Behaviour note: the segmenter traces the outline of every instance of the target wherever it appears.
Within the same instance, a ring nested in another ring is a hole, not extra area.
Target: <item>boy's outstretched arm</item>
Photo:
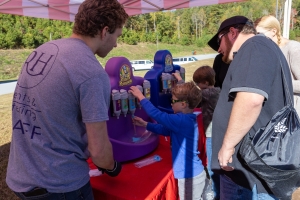
[[[146,128],[151,131],[156,133],[166,135],[162,132],[165,128],[163,127],[167,125],[168,129],[173,131],[177,130],[178,124],[178,116],[174,115],[175,114],[170,115],[167,113],[161,111],[157,108],[147,99],[145,97],[139,89],[135,86],[131,86],[129,92],[133,94],[136,98],[140,100],[142,106],[148,115],[159,123],[160,124],[157,124],[147,123]],[[152,126],[155,126],[156,130],[152,130]],[[157,129],[156,125],[163,126],[158,128]]]
[[[171,74],[177,79],[177,82],[178,80],[177,84],[183,84],[185,82],[182,78],[180,74],[181,73],[176,72]]]
[[[172,73],[172,74],[177,80],[178,81],[182,81],[182,77],[181,77],[180,73],[174,72],[176,73]]]
[[[151,123],[145,121],[141,118],[136,116],[133,119],[133,123],[138,126],[146,127],[146,129],[152,132],[160,135],[169,136],[170,134],[170,130],[166,129],[163,125],[159,124]]]
[[[145,127],[146,127],[148,122],[144,121],[142,118],[135,116],[134,115],[133,122],[134,124],[138,126]]]
[[[140,101],[145,98],[145,97],[141,91],[135,86],[131,86],[129,92],[131,93]]]

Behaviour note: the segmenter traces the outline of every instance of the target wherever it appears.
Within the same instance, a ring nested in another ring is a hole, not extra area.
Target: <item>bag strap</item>
[[[283,68],[282,63],[280,58],[279,58],[281,69],[283,79],[284,89],[285,96],[285,100],[287,103],[287,105],[292,105],[293,107],[293,101],[291,99],[291,94],[288,87],[285,74]]]
[[[281,69],[283,80],[283,86],[285,87],[283,87],[285,95],[285,103],[288,104],[284,106],[290,105],[293,106],[293,102],[291,98],[291,94],[288,87],[285,74],[283,68],[282,62],[281,61],[280,56],[277,51],[276,53],[280,63]],[[277,44],[275,44],[275,42],[269,38],[276,47],[274,48],[279,48]]]

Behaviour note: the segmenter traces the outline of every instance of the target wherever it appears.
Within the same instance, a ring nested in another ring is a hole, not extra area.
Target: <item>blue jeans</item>
[[[212,150],[211,137],[207,137],[206,140],[206,150],[208,163],[207,164],[207,169],[210,177],[212,181],[212,186],[214,193],[215,199],[219,199],[220,197],[220,179],[219,174],[213,173],[213,171],[211,169],[211,164]]]
[[[252,191],[248,189],[238,185],[232,181],[231,180],[230,178],[224,175],[220,175],[220,194],[221,200],[278,200],[277,198],[272,195],[265,193],[257,193],[257,189],[255,184],[252,190]]]
[[[62,193],[53,193],[47,192],[43,194],[37,195],[29,196],[21,192],[15,192],[16,195],[23,200],[94,200],[92,189],[89,181],[87,184],[80,188],[76,190],[70,192]]]

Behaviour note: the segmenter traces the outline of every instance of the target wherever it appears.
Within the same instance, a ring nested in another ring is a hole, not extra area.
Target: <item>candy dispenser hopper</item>
[[[171,53],[167,50],[160,50],[155,53],[154,59],[154,64],[153,68],[146,73],[144,77],[147,80],[151,83],[151,88],[150,90],[151,96],[150,100],[152,104],[162,111],[169,113],[173,113],[171,106],[171,90],[174,85],[176,85],[176,79],[172,75],[176,70],[180,71],[181,67],[178,65],[173,65],[173,61]]]

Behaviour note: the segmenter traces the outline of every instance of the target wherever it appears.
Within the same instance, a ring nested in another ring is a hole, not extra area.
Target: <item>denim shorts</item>
[[[76,190],[70,192],[62,193],[53,193],[47,192],[47,190],[41,188],[33,191],[27,192],[14,192],[20,199],[25,200],[94,200],[92,189],[89,181],[87,184],[86,184],[82,187]]]
[[[270,194],[264,193],[257,193],[257,188],[255,184],[252,190],[252,191],[237,184],[233,182],[230,178],[225,175],[220,175],[220,200],[277,200],[279,199]]]

